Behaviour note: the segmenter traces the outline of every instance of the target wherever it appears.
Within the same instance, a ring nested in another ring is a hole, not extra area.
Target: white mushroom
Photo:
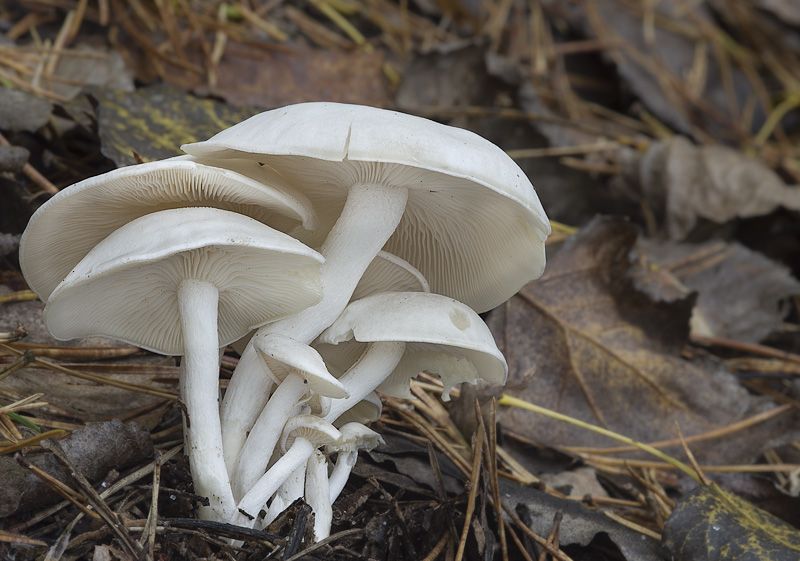
[[[232,212],[209,208],[189,208],[162,211],[145,215],[119,228],[95,246],[52,293],[44,310],[45,323],[57,339],[106,335],[162,354],[183,355],[181,385],[187,415],[186,424],[190,463],[197,493],[210,498],[211,510],[203,515],[225,521],[235,507],[223,458],[218,408],[219,349],[267,321],[282,318],[320,300],[319,269],[323,258],[305,245],[250,218]]]
[[[363,344],[364,350],[357,362],[339,379],[351,395],[346,399],[334,400],[326,419],[332,422],[374,390],[397,397],[410,397],[409,380],[423,370],[438,374],[443,382],[445,400],[449,395],[449,390],[454,384],[463,382],[476,383],[479,378],[491,383],[504,384],[507,373],[507,365],[487,326],[471,308],[450,298],[430,293],[379,293],[351,303],[333,325],[319,336],[320,343],[339,344],[353,339]]]
[[[309,103],[290,106],[259,114],[203,142],[182,146],[187,153],[213,161],[224,161],[233,168],[237,160],[254,160],[276,171],[295,185],[301,186],[318,211],[322,227],[310,238],[297,231],[293,234],[319,248],[327,260],[322,270],[324,300],[290,319],[267,326],[264,332],[281,333],[308,344],[340,315],[367,266],[382,247],[412,264],[426,277],[433,291],[457,298],[479,311],[486,311],[508,299],[523,285],[540,275],[544,266],[544,240],[551,229],[534,190],[522,170],[498,147],[471,132],[405,114],[368,107],[330,103]],[[229,386],[251,388],[259,384],[260,373],[237,368]]]
[[[296,469],[304,464],[316,449],[340,438],[342,434],[329,423],[313,415],[298,415],[289,420],[285,426],[281,448],[285,452],[242,498],[237,505],[238,513],[232,518],[231,523],[252,528],[255,524],[256,516],[266,502],[277,490],[287,477]]]
[[[309,392],[332,398],[344,398],[348,395],[342,384],[330,374],[317,351],[288,337],[275,334],[255,336],[253,344],[258,350],[278,385],[252,428],[261,436],[257,439],[248,439],[243,446],[244,434],[234,441],[235,432],[231,433],[228,441],[223,444],[231,448],[241,447],[232,478],[234,497],[242,497],[265,471],[283,429],[282,421],[287,419],[291,410]]]
[[[256,419],[266,404],[273,387],[273,377],[260,355],[254,352],[243,352],[253,333],[233,344],[234,348],[242,354],[239,365],[240,370],[252,371],[253,378],[260,381],[247,388],[240,384],[232,384],[226,391],[222,402],[221,413],[223,441],[227,466],[232,475],[233,463],[238,456],[244,443],[246,436],[251,430]],[[430,291],[428,284],[419,271],[403,260],[382,250],[373,260],[360,280],[353,294],[353,298],[360,298],[376,292]],[[351,361],[345,366],[350,367]]]
[[[79,182],[61,191],[39,208],[30,219],[20,243],[20,265],[29,287],[44,301],[82,258],[99,242],[119,227],[145,214],[167,209],[202,206],[234,211],[265,223],[276,229],[287,231],[300,223],[305,228],[316,228],[317,220],[310,203],[304,195],[289,187],[274,173],[258,181],[237,172],[198,163],[187,155],[166,160],[125,167]]]
[[[379,445],[384,443],[382,438],[379,434],[360,423],[352,422],[343,425],[340,429],[342,438],[326,446],[326,453],[330,455],[337,454],[335,466],[329,478],[329,503],[333,504],[344,488],[351,472],[357,461],[359,450],[371,451]]]

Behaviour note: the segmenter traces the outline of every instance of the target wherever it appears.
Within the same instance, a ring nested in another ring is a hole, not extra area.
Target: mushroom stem
[[[247,438],[242,448],[235,466],[232,478],[233,493],[235,497],[242,498],[265,471],[282,432],[285,424],[298,401],[302,398],[308,389],[302,376],[291,372],[277,387],[268,401],[252,428],[250,434],[257,434],[258,438]]]
[[[273,465],[246,494],[237,505],[238,511],[231,520],[231,524],[253,528],[256,522],[256,517],[266,502],[278,489],[285,480],[291,475],[294,470],[303,465],[315,449],[315,445],[306,438],[297,437],[289,450],[276,461]]]
[[[327,259],[320,269],[324,297],[319,303],[283,320],[272,323],[259,329],[258,334],[279,333],[306,344],[310,343],[339,316],[349,301],[363,273],[393,233],[403,216],[408,198],[408,189],[404,187],[389,187],[378,184],[361,183],[352,186],[341,214],[319,251]],[[251,361],[248,355],[256,352],[251,338],[242,356],[242,360],[232,376],[223,404],[223,410],[236,395],[238,416],[242,425],[253,425],[264,404],[258,398],[264,393],[257,389],[264,380],[259,369],[241,367]],[[222,428],[225,441],[229,441],[227,432],[237,430],[229,417]],[[261,439],[261,430],[254,427],[247,439]],[[238,450],[231,450],[229,454],[239,454]],[[285,422],[285,418],[274,422]]]
[[[332,400],[331,407],[324,419],[329,422],[333,422],[343,413],[356,405],[379,386],[394,370],[402,358],[405,351],[406,343],[402,342],[372,342],[367,348],[355,364],[348,369],[339,379],[349,393],[349,398]]]
[[[206,519],[226,520],[234,511],[235,505],[223,456],[219,412],[219,381],[218,290],[212,283],[196,280],[185,280],[178,286],[178,301],[184,344],[180,383],[186,416],[185,421],[190,465],[196,494],[209,497],[210,507],[201,510],[201,516]]]
[[[225,462],[229,475],[233,477],[238,457],[241,450],[252,427],[255,417],[241,415],[240,404],[250,404],[260,412],[265,406],[275,385],[274,381],[266,370],[267,366],[257,352],[243,353],[237,368],[245,370],[252,370],[254,378],[258,377],[259,381],[250,388],[246,388],[241,384],[229,386],[225,393],[220,413],[222,428],[222,442]]]
[[[315,450],[313,454],[308,460],[306,469],[305,496],[306,501],[313,510],[315,517],[313,530],[315,542],[327,538],[330,534],[332,519],[332,503],[330,499],[328,476],[328,460],[319,450]]]

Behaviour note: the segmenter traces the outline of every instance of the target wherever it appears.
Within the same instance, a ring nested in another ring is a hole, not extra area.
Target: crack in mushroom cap
[[[310,202],[304,195],[291,188],[274,172],[258,169],[258,181],[249,176],[253,171],[242,165],[247,174],[200,163],[187,155],[166,160],[129,166],[81,181],[61,191],[39,208],[31,218],[20,242],[20,265],[29,286],[44,301],[75,266],[96,244],[122,225],[148,213],[175,208],[194,207],[214,207],[237,212],[263,222],[280,231],[290,231],[300,222],[304,228],[317,228],[317,220]]]
[[[60,340],[91,336],[105,336],[121,340],[161,354],[183,355],[183,340],[176,291],[183,280],[191,279],[211,281],[219,291],[219,346],[223,347],[260,325],[295,313],[318,302],[321,297],[319,269],[324,257],[298,241],[255,220],[237,213],[211,208],[185,208],[160,211],[143,216],[119,228],[91,250],[51,295],[44,312],[45,321],[53,336]]]
[[[523,285],[541,275],[545,263],[544,242],[551,228],[533,187],[519,166],[496,145],[471,132],[406,114],[363,106],[332,103],[303,103],[262,113],[217,134],[207,141],[182,146],[187,153],[213,161],[225,161],[234,170],[238,161],[255,160],[272,168],[301,188],[319,212],[320,228],[314,232],[291,232],[311,247],[319,247],[340,213],[350,186],[357,183],[379,183],[409,188],[407,212],[383,249],[408,261],[426,277],[432,291],[454,297],[482,313],[505,301]]]
[[[447,399],[451,386],[463,382],[475,384],[479,378],[493,384],[504,385],[508,371],[506,361],[496,345],[492,334],[487,326],[471,308],[448,297],[429,293],[380,293],[350,303],[340,316],[318,339],[319,343],[337,345],[347,341],[346,347],[355,347],[339,354],[324,352],[322,345],[318,346],[330,369],[336,371],[344,366],[331,364],[339,358],[358,356],[373,342],[406,342],[405,354],[390,376],[377,387],[377,391],[395,397],[412,398],[408,381],[424,370],[439,375],[444,385],[443,395]]]

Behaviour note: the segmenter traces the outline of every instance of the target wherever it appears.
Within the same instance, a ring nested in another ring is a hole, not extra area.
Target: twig
[[[49,194],[54,195],[59,192],[59,189],[34,168],[30,163],[26,163],[22,169],[23,173],[36,185]],[[11,146],[10,142],[0,133],[0,145],[7,146]],[[0,73],[0,77],[6,77],[6,76]],[[66,101],[61,99],[57,101]],[[38,87],[37,90],[41,91]]]

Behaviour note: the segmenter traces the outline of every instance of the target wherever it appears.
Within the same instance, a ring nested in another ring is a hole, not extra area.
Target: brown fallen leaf
[[[747,158],[739,151],[719,146],[696,146],[684,137],[676,136],[652,144],[642,158],[632,160],[633,167],[628,175],[634,179],[657,216],[664,222],[669,239],[680,241],[688,237],[701,218],[717,224],[722,224],[735,218],[750,218],[768,214],[780,206],[792,210],[800,210],[800,187],[786,185],[780,177],[760,161]]]
[[[800,282],[793,278],[788,268],[736,243],[710,242],[699,244],[684,244],[640,238],[637,243],[637,252],[643,253],[648,261],[656,266],[637,269],[647,277],[637,281],[637,285],[656,299],[661,299],[664,288],[674,293],[674,286],[665,286],[667,274],[687,288],[698,293],[692,324],[692,334],[721,337],[752,342],[760,341],[779,327],[789,310],[787,298],[800,292]]]
[[[738,114],[748,97],[755,99],[754,89],[745,72],[724,54],[719,53],[707,36],[715,32],[722,33],[714,25],[714,15],[705,3],[684,6],[679,2],[662,2],[650,5],[612,0],[594,0],[586,3],[584,32],[611,46],[604,54],[615,64],[621,77],[647,109],[670,127],[684,134],[691,134],[700,128],[718,138],[731,138],[743,134]],[[750,125],[754,133],[764,122],[765,110],[756,103]]]
[[[689,319],[694,302],[692,297],[674,303],[654,302],[635,288],[628,274],[631,265],[628,256],[637,234],[636,228],[620,219],[598,218],[570,239],[549,263],[541,279],[524,287],[517,296],[491,314],[488,321],[509,364],[508,394],[646,442],[674,438],[676,421],[687,436],[722,427],[773,406],[768,399],[752,396],[740,386],[735,378],[717,365],[701,365],[681,359],[680,351],[687,340]],[[750,461],[768,447],[797,438],[797,426],[790,414],[786,414],[726,438],[695,443],[691,446],[700,462],[723,463]],[[529,438],[549,446],[609,446],[606,439],[564,423],[544,418],[513,408],[499,410],[501,424]],[[680,456],[680,450],[666,450]]]

